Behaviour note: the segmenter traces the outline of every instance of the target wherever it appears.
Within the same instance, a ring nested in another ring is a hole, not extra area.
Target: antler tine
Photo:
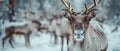
[[[102,1],[100,0],[96,3],[98,4]]]
[[[65,1],[66,0],[61,0],[64,6],[68,9],[70,9],[70,4]]]
[[[70,10],[71,8],[70,2],[69,1],[68,4]]]
[[[101,0],[98,1],[96,5],[96,1],[94,0],[93,1],[94,4],[86,10],[85,9],[85,13],[89,13],[92,9],[93,11],[93,7],[94,9],[97,5],[98,4],[99,4]],[[85,5],[85,7],[86,7],[86,6]]]
[[[84,5],[86,10],[88,9],[87,6],[86,2]]]
[[[94,4],[86,10],[85,9],[85,13],[88,13],[91,9],[92,11],[92,7],[93,9],[96,5],[96,1],[94,0],[93,1]]]
[[[72,8],[70,4],[71,3],[64,0],[61,0],[63,4],[63,5],[67,8],[62,10],[65,10],[71,14],[72,14]]]

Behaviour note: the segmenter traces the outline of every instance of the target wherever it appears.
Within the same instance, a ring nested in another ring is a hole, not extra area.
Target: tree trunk
[[[12,22],[14,21],[12,16],[14,16],[14,0],[9,0],[9,6],[10,12],[9,17],[9,21]]]

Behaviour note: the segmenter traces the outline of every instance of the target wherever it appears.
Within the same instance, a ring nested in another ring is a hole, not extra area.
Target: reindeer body
[[[36,25],[38,25],[34,22],[29,22],[24,25],[20,26],[15,26],[13,25],[9,27],[5,27],[5,35],[2,40],[2,46],[4,47],[5,40],[9,38],[9,42],[12,48],[13,47],[14,49],[13,43],[12,45],[13,35],[24,35],[25,39],[25,43],[27,44],[24,44],[28,47],[30,47],[30,40],[29,39],[31,34],[33,34],[37,32],[37,28]]]
[[[71,28],[69,20],[66,18],[64,16],[61,20],[61,24],[60,24],[59,28],[61,32],[60,36],[65,36],[67,32],[68,35],[72,35],[72,28]]]
[[[85,33],[85,37],[83,47],[84,45],[84,50],[87,51],[102,51],[102,50],[106,51],[106,50],[108,43],[106,35],[105,36],[104,32],[100,31],[102,30],[96,29],[92,26],[90,25],[89,24],[88,29]]]
[[[72,37],[73,31],[72,33],[72,28],[68,19],[64,17],[61,18],[61,23],[59,27],[59,32],[61,33],[59,33],[61,40],[61,44],[62,48],[61,46],[61,51],[63,51],[63,47],[64,37],[66,38],[67,42],[67,50],[69,51],[69,45],[71,40],[72,42]]]
[[[57,23],[56,19],[53,19],[51,22],[49,27],[48,27],[50,32],[52,32],[57,31],[55,30],[59,27],[57,27]]]
[[[51,32],[53,32],[54,37],[55,39],[54,43],[56,44],[57,42],[57,38],[60,37],[61,39],[61,47],[62,45],[61,50],[62,51],[63,51],[63,47],[64,37],[65,37],[67,41],[67,46],[69,51],[69,44],[70,38],[72,34],[72,29],[70,25],[70,23],[68,19],[64,17],[60,17],[62,18],[53,19],[51,22],[50,28]],[[61,20],[58,20],[59,19]]]
[[[50,21],[50,24],[48,24],[48,30],[51,34],[50,33],[51,38],[50,37],[51,41],[53,40],[51,39],[52,37],[53,34],[54,38],[54,44],[58,43],[57,42],[57,35],[56,31],[58,28],[57,22],[56,19],[54,19]]]

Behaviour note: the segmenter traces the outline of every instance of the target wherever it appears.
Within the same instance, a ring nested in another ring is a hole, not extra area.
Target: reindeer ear
[[[61,0],[64,6],[68,9],[69,9],[68,1],[67,3],[65,0]]]
[[[98,4],[99,4],[101,0],[99,0],[97,3],[96,0],[93,0],[93,3],[95,4],[91,5],[88,9],[86,3],[85,4],[86,11],[85,9],[84,13],[88,13],[92,11],[90,10],[94,10],[94,9],[97,5]]]

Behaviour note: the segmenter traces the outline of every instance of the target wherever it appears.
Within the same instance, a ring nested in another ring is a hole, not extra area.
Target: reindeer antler
[[[83,12],[87,14],[94,10],[98,10],[94,8],[98,5],[96,4],[99,4],[101,0],[99,0],[97,3],[96,0],[93,0],[93,2],[94,4],[90,6],[92,7],[87,8],[86,2],[85,5],[86,10]]]
[[[67,9],[70,9],[70,2],[64,1],[66,0],[61,0],[64,5]]]
[[[80,14],[80,12],[76,13],[76,11],[75,13],[70,4],[71,3],[66,1],[66,0],[61,0],[63,4],[66,8],[67,9],[61,9],[71,14],[72,15],[76,15]]]
[[[69,12],[71,15],[73,11],[71,10],[73,10],[70,4],[70,2],[68,2],[65,0],[61,0],[63,4],[66,8],[67,9],[61,9],[68,12]]]

